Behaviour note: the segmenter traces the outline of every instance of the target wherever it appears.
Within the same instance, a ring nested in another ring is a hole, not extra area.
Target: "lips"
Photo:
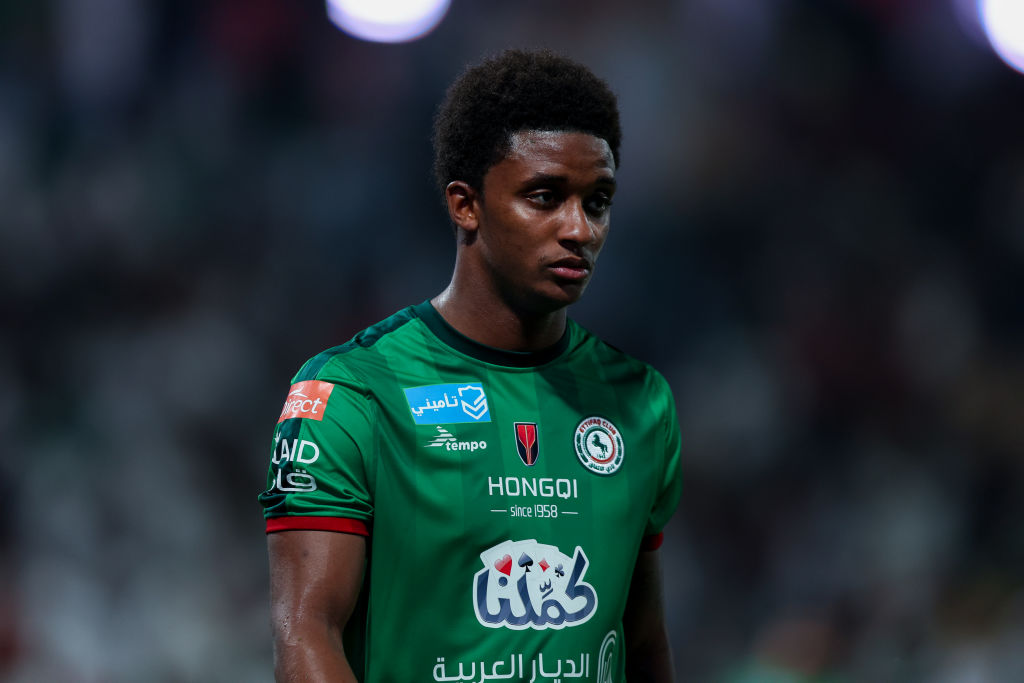
[[[559,278],[573,281],[579,281],[587,278],[590,274],[592,267],[590,263],[587,259],[579,257],[567,257],[554,262],[548,265],[552,272]]]

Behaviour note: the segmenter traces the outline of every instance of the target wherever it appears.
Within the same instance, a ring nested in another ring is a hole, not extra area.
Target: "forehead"
[[[578,132],[529,130],[513,133],[510,137],[508,150],[504,158],[492,167],[491,171],[497,171],[501,175],[518,173],[554,175],[581,174],[613,178],[615,168],[614,159],[609,145],[605,140],[590,134]]]

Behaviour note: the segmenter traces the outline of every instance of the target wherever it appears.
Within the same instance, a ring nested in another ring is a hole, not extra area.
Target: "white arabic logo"
[[[442,393],[443,400],[439,399],[434,401],[427,399],[423,407],[412,407],[412,412],[417,416],[422,416],[426,410],[432,410],[436,413],[441,409],[446,407],[453,408],[459,405],[457,398],[446,393]]]
[[[590,653],[580,653],[578,665],[574,658],[556,659],[557,668],[552,671],[546,670],[543,653],[539,653],[537,657],[531,661],[531,671],[526,671],[522,654],[510,654],[508,664],[509,673],[498,673],[507,666],[504,660],[492,662],[490,674],[486,670],[486,662],[479,661],[480,678],[477,682],[477,662],[469,662],[469,673],[464,672],[464,663],[458,662],[458,674],[447,675],[445,657],[439,657],[432,671],[434,680],[440,683],[459,681],[481,683],[491,680],[506,680],[511,679],[526,680],[526,676],[530,675],[529,681],[537,681],[539,675],[541,679],[558,681],[564,678],[584,678],[589,680],[590,670]]]

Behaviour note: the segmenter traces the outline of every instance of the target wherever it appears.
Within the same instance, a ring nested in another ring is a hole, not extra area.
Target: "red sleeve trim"
[[[658,533],[646,536],[642,540],[641,547],[641,551],[651,551],[656,550],[661,547],[664,539],[663,531]]]
[[[334,517],[285,516],[266,519],[266,534],[289,530],[321,530],[355,534],[369,537],[369,528],[365,522],[357,519]]]

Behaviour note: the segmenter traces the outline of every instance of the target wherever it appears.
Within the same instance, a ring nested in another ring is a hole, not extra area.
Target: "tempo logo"
[[[332,383],[316,380],[309,380],[293,384],[290,389],[279,418],[278,423],[290,418],[304,418],[322,421],[327,402],[334,387]]]
[[[487,442],[482,440],[476,441],[465,441],[459,440],[450,432],[442,427],[437,426],[438,435],[434,437],[425,446],[429,448],[435,448],[442,447],[449,451],[454,450],[466,450],[473,451],[487,448]]]

